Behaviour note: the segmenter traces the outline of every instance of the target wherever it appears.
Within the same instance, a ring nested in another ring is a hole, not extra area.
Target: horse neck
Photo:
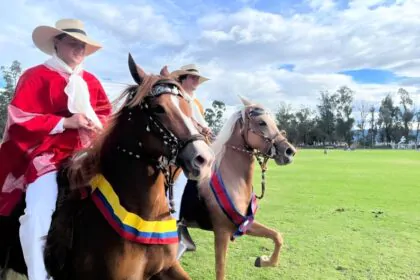
[[[121,205],[130,212],[137,214],[146,220],[162,220],[170,218],[168,206],[166,200],[164,182],[164,177],[161,171],[151,164],[147,162],[132,158],[126,155],[114,156],[110,157],[108,164],[104,163],[102,167],[104,177],[109,181],[120,200]]]
[[[234,131],[230,139],[226,142],[223,157],[219,164],[219,173],[220,171],[224,183],[227,190],[236,204],[248,206],[249,201],[253,190],[252,181],[253,183],[254,163],[254,157],[245,152],[235,150],[230,147],[231,146],[239,148],[244,148],[245,144],[244,140],[238,131]]]

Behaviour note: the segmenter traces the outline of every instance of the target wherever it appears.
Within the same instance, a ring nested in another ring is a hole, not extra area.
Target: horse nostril
[[[197,166],[202,166],[204,165],[206,161],[205,158],[199,155],[194,158],[194,162],[195,162]]]
[[[289,149],[288,147],[285,151],[285,154],[287,157],[294,156],[295,153],[293,149],[289,147]]]

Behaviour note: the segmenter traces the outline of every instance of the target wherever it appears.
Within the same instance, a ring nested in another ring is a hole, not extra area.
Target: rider
[[[43,280],[47,279],[43,255],[44,238],[47,234],[50,226],[52,213],[55,209],[57,194],[56,172],[61,162],[78,150],[88,145],[92,139],[103,127],[112,108],[104,89],[96,77],[82,68],[83,59],[102,47],[87,36],[82,21],[74,19],[63,19],[56,22],[55,27],[39,26],[32,33],[33,43],[43,52],[51,56],[46,62],[26,70],[19,79],[14,96],[8,108],[8,120],[0,150],[0,215],[8,216],[20,202],[25,191],[26,212],[20,218],[20,227],[19,234],[24,257],[28,270],[28,280]]]
[[[172,72],[170,75],[177,79],[183,88],[186,94],[186,98],[190,105],[192,110],[193,119],[198,123],[201,128],[201,132],[206,135],[210,134],[212,132],[208,127],[208,125],[204,118],[204,109],[202,105],[196,97],[195,92],[199,85],[204,82],[210,80],[200,74],[198,68],[193,64],[189,64],[184,66],[183,66],[178,70]],[[187,182],[187,178],[182,171],[178,177],[174,184],[174,201],[176,202],[175,209],[174,218],[179,219],[180,205],[181,200],[184,189]]]
[[[173,72],[170,74],[178,80],[186,93],[186,98],[191,106],[193,118],[197,122],[201,129],[201,133],[209,136],[212,134],[204,117],[204,109],[202,105],[196,97],[195,91],[201,83],[209,80],[209,79],[201,75],[196,65],[194,64],[188,64]],[[173,192],[174,196],[175,208],[174,218],[179,222],[180,216],[179,218],[182,198],[188,179],[182,171],[174,183]],[[194,247],[193,243],[188,233],[187,228],[182,225],[179,225],[179,229],[181,234],[180,244],[178,252],[178,257],[187,249],[193,249]]]
[[[196,97],[195,92],[199,85],[206,81],[210,80],[200,74],[198,68],[193,64],[189,64],[183,66],[178,70],[172,72],[171,75],[176,78],[177,78],[187,95],[186,97],[190,104],[193,113],[193,117],[204,130],[203,133],[206,134],[210,132],[208,125],[204,118],[204,110],[203,106]]]

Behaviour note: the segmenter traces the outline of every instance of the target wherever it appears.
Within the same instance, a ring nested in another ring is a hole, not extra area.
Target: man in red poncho
[[[2,143],[0,147],[0,216],[8,216],[26,192],[25,200],[26,206],[24,215],[20,217],[20,238],[26,264],[28,268],[28,279],[33,280],[47,280],[43,256],[44,237],[48,232],[57,197],[56,173],[60,163],[81,148],[87,146],[94,135],[101,130],[111,112],[111,105],[100,83],[94,75],[82,69],[82,63],[85,57],[99,50],[102,47],[87,36],[82,21],[71,19],[64,19],[57,22],[55,27],[41,26],[35,28],[32,35],[34,43],[40,50],[52,56],[45,63],[26,70],[19,79],[14,96],[8,108],[8,119]]]

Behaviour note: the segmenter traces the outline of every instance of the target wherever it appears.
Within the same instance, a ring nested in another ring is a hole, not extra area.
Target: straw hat
[[[201,75],[200,74],[198,69],[196,65],[194,64],[190,64],[182,66],[179,70],[177,70],[172,72],[171,75],[176,78],[178,78],[183,75],[189,75],[198,76],[199,78],[199,84],[209,80],[209,79]]]
[[[54,52],[54,37],[60,34],[64,33],[82,42],[86,43],[85,55],[87,56],[99,50],[102,46],[98,43],[88,37],[84,29],[84,25],[82,21],[75,19],[63,19],[56,22],[55,27],[45,26],[39,26],[35,28],[32,34],[32,38],[35,45],[42,51],[47,54],[52,55]]]

